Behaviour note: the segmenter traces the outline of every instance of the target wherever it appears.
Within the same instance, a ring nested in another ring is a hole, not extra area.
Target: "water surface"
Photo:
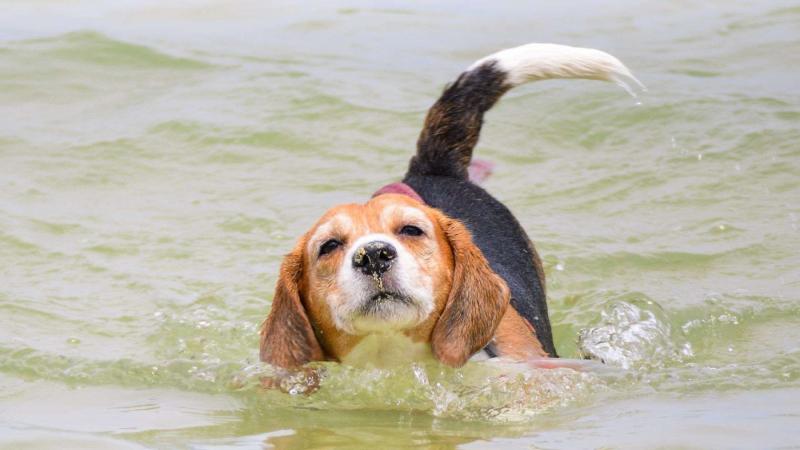
[[[269,2],[5,2],[0,15],[0,437],[1,448],[303,448],[307,447],[560,448],[790,448],[800,443],[800,183],[800,82],[800,6],[795,2],[580,2],[558,5],[514,1],[492,6],[459,2]],[[527,86],[510,93],[488,116],[477,154],[498,164],[486,187],[514,210],[545,260],[550,310],[559,354],[580,358],[578,342],[608,362],[608,369],[504,371],[476,364],[458,371],[420,363],[387,371],[326,366],[322,389],[310,396],[259,391],[258,378],[269,371],[257,361],[257,328],[269,310],[278,264],[299,234],[333,203],[365,200],[378,187],[402,176],[426,111],[444,85],[472,61],[498,49],[533,41],[598,47],[620,57],[650,89],[639,105],[614,85],[585,81],[555,81]]]

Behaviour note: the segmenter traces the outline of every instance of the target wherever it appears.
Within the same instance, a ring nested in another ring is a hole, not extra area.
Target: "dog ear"
[[[303,251],[305,239],[301,239],[293,251],[285,257],[281,265],[279,277],[276,287],[269,315],[262,325],[260,347],[260,359],[270,364],[284,368],[295,368],[309,362],[324,359],[324,353],[316,337],[300,296],[300,282],[303,276]]]
[[[487,260],[471,239],[471,235],[464,225],[458,221],[442,216],[440,220],[440,224],[451,247],[454,261],[454,269],[451,289],[445,307],[432,332],[431,343],[434,354],[441,362],[454,367],[461,367],[475,353],[484,347],[492,338],[509,304],[510,294],[508,287],[504,280],[492,271]]]

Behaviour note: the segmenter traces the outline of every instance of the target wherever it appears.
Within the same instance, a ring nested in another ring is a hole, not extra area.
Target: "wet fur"
[[[468,230],[459,221],[443,217],[440,220],[453,253],[454,264],[452,285],[446,305],[432,333],[431,344],[435,356],[441,361],[452,366],[461,366],[475,353],[481,350],[492,338],[508,306],[510,299],[510,292],[505,282],[493,272],[485,258],[474,244]]]
[[[507,283],[511,293],[511,306],[534,327],[536,336],[549,356],[557,356],[553,340],[546,302],[544,277],[539,258],[527,235],[511,212],[482,188],[466,180],[450,176],[422,175],[409,172],[404,179],[428,204],[441,210],[448,216],[462,222],[471,233],[473,242],[480,249],[493,271]]]
[[[484,113],[512,86],[505,82],[507,75],[496,68],[496,64],[491,61],[462,75],[446,89],[430,110],[419,138],[417,153],[412,159],[403,181],[414,189],[427,204],[439,209],[449,216],[460,221],[468,228],[477,247],[482,251],[493,271],[505,280],[511,292],[511,304],[518,313],[532,325],[543,348],[551,356],[557,356],[553,340],[546,302],[544,277],[540,260],[529,238],[511,212],[485,190],[469,181],[467,171],[482,126]]]

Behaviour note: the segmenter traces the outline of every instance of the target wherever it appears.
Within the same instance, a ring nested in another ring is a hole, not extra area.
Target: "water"
[[[800,6],[795,2],[578,2],[562,5],[509,2],[498,5],[414,2],[271,3],[253,2],[38,2],[3,3],[0,19],[0,448],[302,448],[306,447],[559,448],[788,448],[800,445],[800,256],[800,188],[798,177],[800,130]],[[476,364],[458,371],[423,363],[382,370],[321,365],[321,389],[309,396],[259,390],[259,379],[271,371],[257,362],[257,329],[268,310],[278,265],[297,237],[331,204],[366,199],[377,187],[399,178],[411,154],[424,112],[448,81],[471,62],[498,49],[533,41],[596,47],[618,56],[648,88],[636,101],[612,84],[586,81],[553,81],[514,90],[489,115],[477,154],[498,164],[486,187],[511,207],[536,243],[545,261],[551,314],[559,353],[572,359],[587,353],[607,361],[570,370]]]

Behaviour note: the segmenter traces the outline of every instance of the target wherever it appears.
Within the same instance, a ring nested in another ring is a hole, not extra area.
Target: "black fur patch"
[[[460,221],[468,228],[477,247],[481,250],[493,271],[506,281],[511,293],[511,306],[533,326],[544,350],[553,357],[557,356],[553,341],[544,288],[544,280],[540,280],[527,235],[510,211],[482,188],[466,180],[448,176],[435,176],[417,175],[410,170],[403,181],[413,188],[429,205],[442,211],[449,216]]]

